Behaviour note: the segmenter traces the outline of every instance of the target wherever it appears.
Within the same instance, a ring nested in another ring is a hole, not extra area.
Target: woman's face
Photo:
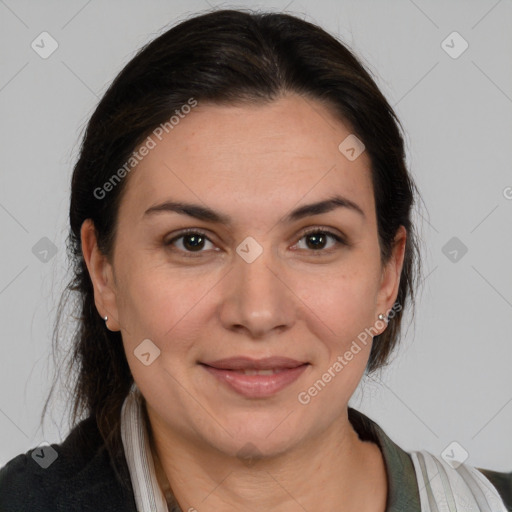
[[[131,173],[120,207],[118,229],[111,263],[102,260],[101,273],[92,268],[98,311],[109,316],[108,328],[121,331],[127,359],[136,382],[146,400],[152,424],[174,436],[233,455],[249,449],[267,455],[280,453],[319,435],[339,419],[345,418],[348,401],[364,372],[371,348],[371,337],[361,333],[380,333],[386,328],[377,316],[388,311],[395,301],[403,255],[403,236],[388,266],[381,266],[370,164],[366,151],[354,160],[351,150],[337,148],[352,132],[318,103],[291,95],[265,105],[221,106],[201,103],[159,140]],[[246,375],[230,370],[212,372],[203,364],[234,357],[261,358],[286,357],[305,365],[297,370],[285,370],[281,376]],[[170,203],[191,205],[180,211]]]

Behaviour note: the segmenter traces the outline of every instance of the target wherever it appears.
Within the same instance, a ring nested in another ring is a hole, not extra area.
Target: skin
[[[376,325],[379,313],[387,313],[396,301],[407,233],[398,230],[391,259],[385,266],[381,263],[369,157],[365,152],[351,162],[337,148],[352,131],[319,103],[290,94],[265,105],[227,105],[200,104],[157,144],[130,175],[120,207],[118,229],[112,258],[105,257],[97,248],[94,230],[90,220],[82,225],[82,248],[94,287],[96,305],[100,316],[108,315],[108,329],[121,331],[127,359],[135,380],[145,399],[160,482],[169,481],[182,510],[215,511],[308,511],[319,510],[332,511],[385,511],[388,478],[378,445],[361,441],[347,418],[348,402],[362,377],[371,350],[370,341],[306,406],[298,402],[297,395],[312,386],[365,329]],[[239,355],[259,358],[280,355],[311,363],[298,380],[269,398],[246,399],[210,375],[198,362]],[[233,218],[230,227],[172,212],[143,215],[147,209],[168,199],[204,205]],[[301,206],[330,198],[335,192],[359,205],[365,215],[344,207],[285,223],[286,214]],[[148,337],[162,352],[149,367],[142,364],[133,352]],[[347,246],[327,236],[319,250],[303,232],[307,228],[322,228],[345,237]],[[249,264],[235,250],[248,235],[255,239],[264,252]],[[208,237],[195,253],[188,237],[164,245],[186,228],[199,229]],[[243,448],[257,459],[250,467],[236,455]]]

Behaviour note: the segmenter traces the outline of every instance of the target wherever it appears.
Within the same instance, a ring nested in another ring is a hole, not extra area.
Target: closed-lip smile
[[[199,363],[211,374],[236,392],[248,398],[263,398],[271,396],[288,386],[298,378],[310,364],[283,356],[276,356],[259,359],[255,359],[244,356],[237,356],[229,358]]]

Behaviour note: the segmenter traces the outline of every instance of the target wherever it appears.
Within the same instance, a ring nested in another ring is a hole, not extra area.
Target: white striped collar
[[[156,473],[145,422],[143,415],[142,402],[143,398],[135,382],[123,404],[121,415],[121,433],[124,450],[134,494],[137,512],[182,512],[171,493],[167,500],[158,483]]]
[[[466,512],[507,512],[507,508],[495,487],[481,472],[469,465],[462,463],[455,465],[448,464],[445,460],[423,450],[410,453],[415,468],[420,496],[422,512],[448,512],[462,510]]]

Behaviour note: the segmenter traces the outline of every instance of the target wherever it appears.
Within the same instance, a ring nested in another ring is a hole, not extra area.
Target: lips
[[[277,372],[298,367],[309,363],[281,356],[277,356],[260,359],[254,359],[242,356],[241,356],[200,363],[210,367],[223,370],[242,371],[264,371],[264,370]]]
[[[310,364],[285,357],[276,356],[262,359],[256,359],[240,356],[231,358],[200,363],[203,368],[218,381],[231,390],[247,398],[254,399],[269,398],[293,383],[303,374]]]

